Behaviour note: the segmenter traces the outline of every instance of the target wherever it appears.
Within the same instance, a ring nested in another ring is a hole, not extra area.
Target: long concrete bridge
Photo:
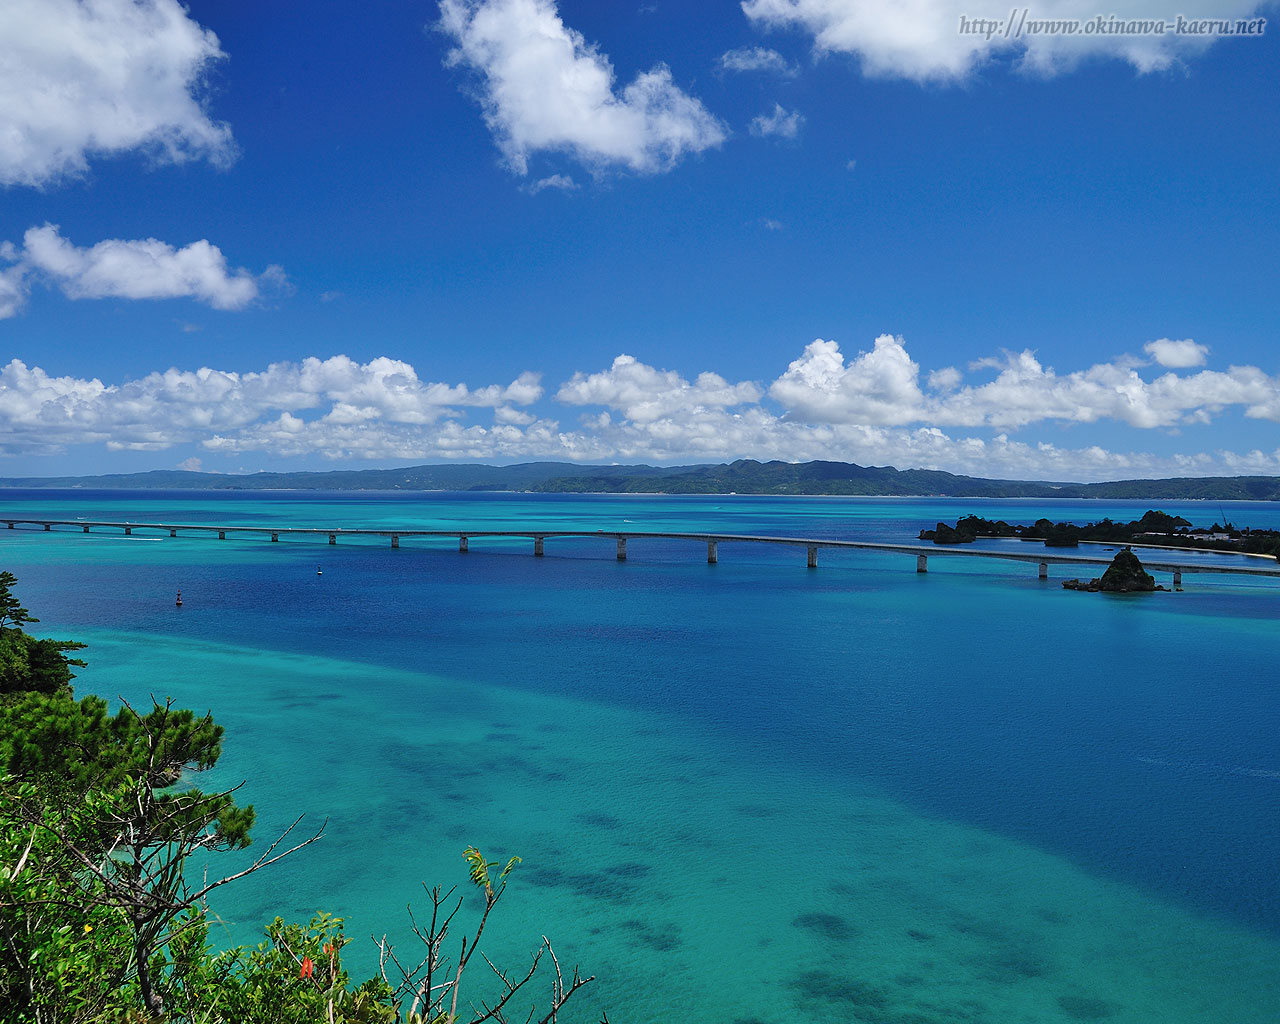
[[[617,561],[625,561],[630,540],[681,540],[706,544],[708,564],[718,563],[719,545],[744,543],[788,546],[806,549],[808,568],[817,568],[818,550],[865,550],[916,556],[916,572],[926,573],[929,555],[1009,560],[1037,564],[1039,578],[1047,579],[1049,564],[1096,566],[1101,573],[1110,563],[1110,559],[1071,554],[1005,551],[933,545],[901,544],[861,541],[705,533],[595,530],[506,530],[460,529],[438,530],[252,526],[9,518],[0,517],[10,530],[36,526],[47,532],[72,526],[88,534],[94,529],[123,531],[124,536],[139,532],[166,531],[171,538],[185,534],[216,534],[220,541],[231,535],[261,535],[277,543],[281,536],[327,537],[328,544],[335,545],[340,538],[372,537],[389,538],[391,548],[399,548],[402,538],[457,538],[459,552],[468,552],[471,538],[516,538],[532,540],[534,556],[544,556],[546,539],[570,538],[614,541]],[[1263,568],[1210,563],[1151,560],[1143,562],[1145,569],[1171,573],[1174,586],[1180,585],[1182,573],[1215,573],[1262,577],[1280,577],[1280,568]]]

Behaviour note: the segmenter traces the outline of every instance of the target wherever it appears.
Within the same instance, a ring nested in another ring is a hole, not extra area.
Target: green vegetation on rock
[[[249,867],[218,876],[213,855],[206,872],[192,877],[184,870],[190,856],[249,847],[254,808],[237,806],[233,791],[204,792],[190,779],[218,763],[224,732],[208,714],[201,716],[165,701],[140,712],[126,703],[113,715],[101,697],[75,698],[71,686],[74,643],[35,639],[21,627],[35,621],[13,596],[14,576],[0,572],[0,947],[0,1024],[160,1024],[165,1021],[210,1024],[471,1024],[526,1016],[514,1011],[544,954],[556,959],[545,937],[529,968],[480,983],[478,996],[459,1000],[464,970],[480,948],[481,936],[519,858],[512,858],[500,872],[474,848],[463,853],[481,906],[473,932],[458,944],[444,941],[465,899],[437,888],[429,890],[430,926],[413,927],[425,948],[398,956],[384,937],[380,973],[356,983],[342,965],[343,921],[322,913],[305,925],[273,920],[258,947],[215,951],[208,946],[207,898],[211,892],[319,840],[323,830],[294,841],[292,827],[265,847]],[[538,1024],[554,1024],[559,1008],[592,977],[563,973],[557,961],[551,995]]]
[[[1126,547],[1117,553],[1101,578],[1094,578],[1086,584],[1077,579],[1064,581],[1063,585],[1064,589],[1114,593],[1133,593],[1150,592],[1166,589],[1156,585],[1154,578],[1145,571],[1140,561],[1130,548]]]

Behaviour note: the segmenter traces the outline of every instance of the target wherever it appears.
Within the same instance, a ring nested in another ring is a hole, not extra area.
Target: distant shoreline
[[[1113,495],[1048,494],[1038,495],[919,493],[897,493],[686,491],[603,490],[599,491],[570,490],[478,488],[371,488],[314,486],[310,487],[194,487],[114,485],[107,486],[11,484],[0,481],[0,496],[12,491],[81,494],[88,492],[139,492],[230,495],[331,493],[356,495],[473,494],[605,497],[745,498],[817,499],[828,498],[867,500],[922,499],[955,501],[976,500],[993,500],[1027,502],[1062,501],[1066,502],[1147,501],[1215,502],[1226,504],[1266,503],[1279,502],[1280,498],[1182,496],[1173,494]]]
[[[1089,483],[969,477],[936,470],[865,467],[852,463],[828,462],[789,463],[740,460],[730,463],[664,467],[644,465],[609,466],[546,462],[511,465],[449,464],[380,469],[258,473],[239,476],[163,469],[140,473],[87,476],[0,478],[0,490],[172,490],[243,493],[257,491],[301,492],[322,491],[436,493],[444,492],[731,497],[735,496],[905,498],[1033,499],[1038,500],[1107,499],[1145,501],[1280,501],[1280,477],[1257,476],[1138,479]]]
[[[94,491],[110,493],[150,492],[164,493],[244,495],[261,494],[350,494],[354,495],[471,494],[602,497],[753,498],[806,499],[829,498],[869,500],[922,499],[957,501],[974,500],[996,500],[1032,503],[1050,500],[1081,502],[1126,501],[1148,501],[1219,502],[1225,504],[1269,503],[1280,499],[1193,497],[1170,495],[1148,495],[1129,497],[1078,495],[1029,495],[914,493],[768,492],[664,491],[607,491],[452,488],[254,487],[89,486],[37,486],[0,483],[0,497],[9,492],[31,492],[81,494]]]

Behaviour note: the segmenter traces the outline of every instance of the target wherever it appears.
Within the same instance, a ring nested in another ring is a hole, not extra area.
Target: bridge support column
[[[817,568],[817,546],[809,545],[807,551],[807,568]]]
[[[616,557],[618,561],[625,561],[627,556],[627,540],[624,536],[617,539],[617,552]]]
[[[90,527],[87,525],[83,527],[83,532],[86,533],[86,534],[90,532]]]
[[[44,531],[46,532],[50,532],[51,530],[51,525],[46,523],[45,525],[44,523]]]
[[[124,529],[124,533],[126,536],[131,535],[132,531],[132,527],[127,525]],[[48,530],[50,526],[46,525],[46,530]]]
[[[177,530],[175,529],[170,529],[169,533],[170,537],[177,537]]]
[[[1038,567],[1038,579],[1048,579],[1048,567],[1047,563],[1041,562]]]
[[[1173,585],[1176,587],[1180,587],[1182,583],[1182,574],[1180,570],[1174,570],[1173,575]]]
[[[544,557],[544,537],[534,537],[534,553],[535,557]]]
[[[218,533],[218,540],[225,540],[225,531],[220,530]]]
[[[917,564],[916,569],[917,573],[927,573],[927,556],[921,553],[917,558]]]
[[[278,542],[278,532],[271,532],[271,542]]]
[[[718,547],[716,541],[708,541],[707,558],[708,564],[716,564],[718,561]]]
[[[399,536],[393,534],[391,537],[391,547],[394,549],[398,549],[399,545]]]
[[[464,536],[459,536],[459,553],[465,553],[469,551],[468,542],[468,537]]]
[[[11,521],[7,523],[8,530],[9,529],[15,529],[15,524]]]
[[[332,533],[328,535],[328,543],[331,545],[336,545],[336,535]]]

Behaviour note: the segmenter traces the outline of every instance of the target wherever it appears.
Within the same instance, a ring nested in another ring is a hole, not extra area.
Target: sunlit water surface
[[[409,943],[405,904],[425,905],[420,883],[465,883],[464,845],[522,858],[493,929],[490,955],[515,967],[545,932],[565,961],[598,976],[574,1001],[572,1020],[621,1022],[972,1024],[1060,1022],[1272,1024],[1280,1018],[1280,719],[1280,580],[1187,575],[1185,592],[1126,598],[1066,592],[1025,563],[935,556],[920,576],[910,555],[824,552],[811,572],[801,549],[722,544],[716,566],[694,542],[632,540],[627,563],[616,562],[611,540],[548,540],[546,558],[532,558],[530,541],[474,540],[464,556],[454,542],[317,540],[0,530],[0,565],[21,577],[19,594],[47,634],[90,642],[77,690],[144,702],[151,693],[213,714],[227,729],[224,759],[206,786],[238,783],[259,812],[259,845],[300,813],[328,822],[322,842],[218,895],[219,942],[251,942],[269,918],[305,919],[320,908],[346,917],[354,970],[375,969],[374,933]],[[973,500],[48,492],[3,492],[0,510],[12,516],[289,526],[687,530],[911,542],[922,527],[972,512],[1016,521],[1139,517],[1144,503]],[[1194,521],[1280,527],[1273,505],[1163,503]]]

